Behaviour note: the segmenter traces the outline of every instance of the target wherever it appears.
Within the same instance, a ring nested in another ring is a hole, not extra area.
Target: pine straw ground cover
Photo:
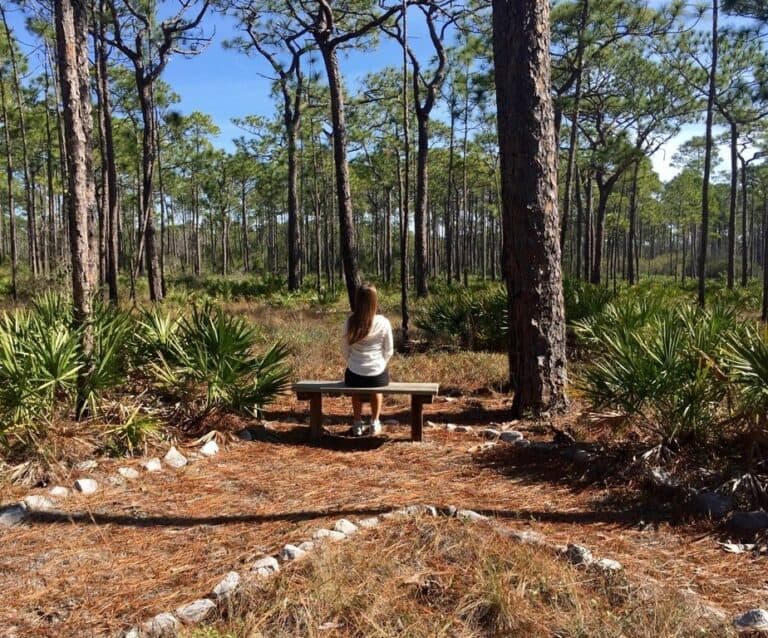
[[[262,553],[277,553],[283,544],[308,539],[316,527],[332,525],[341,516],[354,519],[417,502],[474,509],[518,527],[543,532],[552,542],[582,542],[597,554],[621,561],[635,584],[650,578],[676,589],[689,589],[732,615],[768,603],[765,558],[723,553],[707,529],[661,522],[654,528],[637,525],[653,513],[637,510],[634,504],[605,504],[611,493],[593,486],[581,488],[523,469],[516,475],[515,451],[509,450],[503,471],[489,458],[473,456],[467,451],[479,443],[474,435],[428,430],[425,444],[409,443],[405,427],[387,429],[382,437],[360,441],[328,436],[319,446],[306,443],[306,428],[277,423],[271,442],[233,442],[217,456],[176,471],[167,469],[121,486],[109,486],[104,479],[131,461],[105,460],[90,474],[101,481],[102,489],[91,497],[77,496],[60,503],[63,514],[39,514],[29,526],[0,530],[0,626],[7,636],[112,636],[119,630],[204,595],[230,569],[243,571]],[[427,419],[484,425],[505,412],[502,399],[473,399],[427,406]],[[336,435],[348,427],[348,404],[341,398],[326,401],[331,418]],[[283,423],[288,415],[305,414],[306,406],[286,397],[273,413]],[[386,413],[406,422],[402,401],[387,401]],[[14,501],[27,492],[13,486],[3,495],[2,502]]]

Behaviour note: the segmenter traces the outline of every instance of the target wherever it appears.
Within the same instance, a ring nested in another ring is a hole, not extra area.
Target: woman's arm
[[[343,331],[341,349],[345,364],[348,361],[350,349],[349,342],[347,337],[348,327],[348,320],[346,320],[344,324]]]
[[[386,328],[384,332],[383,343],[382,355],[385,361],[389,362],[392,356],[394,351],[393,344],[393,335],[392,331],[391,324],[386,318]]]

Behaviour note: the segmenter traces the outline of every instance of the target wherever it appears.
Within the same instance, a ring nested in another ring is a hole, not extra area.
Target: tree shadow
[[[630,526],[665,522],[675,527],[691,523],[689,512],[681,502],[667,493],[655,492],[642,489],[638,481],[632,477],[627,466],[628,460],[611,456],[596,455],[590,462],[577,462],[562,452],[573,452],[578,448],[551,444],[550,448],[544,449],[509,446],[497,446],[476,455],[473,461],[485,470],[489,470],[518,484],[540,486],[544,484],[563,486],[575,494],[591,492],[595,496],[585,502],[585,510],[580,512],[546,512],[547,520],[554,522],[591,523],[602,522]],[[616,465],[624,463],[624,475],[620,477]]]
[[[394,432],[390,425],[381,435],[360,437],[349,434],[349,426],[341,426],[324,427],[322,436],[318,439],[311,439],[309,426],[300,425],[286,429],[269,429],[262,427],[249,429],[255,442],[291,446],[301,446],[313,448],[318,448],[341,452],[358,452],[375,450],[387,444],[410,443],[410,426],[403,428],[404,436],[392,436]]]
[[[200,526],[223,526],[247,523],[255,525],[282,521],[296,523],[331,517],[370,517],[390,512],[404,506],[392,505],[350,508],[331,510],[307,510],[269,514],[237,514],[202,516],[178,516],[168,515],[156,516],[117,514],[90,511],[73,513],[57,511],[30,511],[27,518],[28,523],[42,525],[79,524],[88,526],[109,525],[137,528],[172,527],[179,528],[190,528]],[[571,524],[606,524],[627,525],[637,521],[638,512],[634,508],[612,511],[550,511],[534,509],[500,509],[478,508],[473,511],[496,520],[506,520]],[[648,522],[662,522],[666,520],[661,514],[644,518]],[[435,506],[440,513],[446,514],[450,508],[443,506]]]

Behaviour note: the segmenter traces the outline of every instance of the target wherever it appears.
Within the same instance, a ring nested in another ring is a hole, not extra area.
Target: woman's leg
[[[362,403],[357,395],[353,395],[352,400],[353,414],[354,422],[360,422],[362,419]]]
[[[370,394],[371,400],[371,418],[372,422],[378,421],[379,419],[382,405],[383,395],[380,393]]]

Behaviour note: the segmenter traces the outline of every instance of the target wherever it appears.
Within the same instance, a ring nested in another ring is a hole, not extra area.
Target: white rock
[[[255,573],[259,576],[266,577],[280,571],[280,567],[278,562],[273,556],[266,556],[255,561],[251,568],[251,572]]]
[[[358,527],[353,523],[346,519],[339,519],[334,526],[335,530],[344,534],[347,536],[353,535],[354,533],[358,531]]]
[[[176,448],[172,446],[168,451],[162,460],[166,463],[165,464],[173,468],[178,469],[187,465],[187,459]]]
[[[461,432],[465,433],[472,432],[472,428],[471,426],[461,425],[457,425],[455,429],[456,432]]]
[[[428,428],[432,428],[432,429],[440,427],[435,423],[429,420],[425,422],[425,426]]]
[[[455,517],[456,516],[458,511],[457,507],[453,505],[446,506],[446,510],[447,516],[451,517]]]
[[[311,541],[304,541],[298,545],[298,548],[304,551],[304,552],[308,552],[312,551],[315,547],[315,543]]]
[[[481,433],[486,439],[498,439],[500,435],[499,430],[492,428],[484,428]]]
[[[446,431],[455,431],[457,428],[456,424],[451,423],[447,423],[443,426]]]
[[[410,516],[414,516],[424,514],[437,517],[438,513],[435,507],[430,505],[414,504],[396,511],[399,515]]]
[[[122,467],[118,468],[118,474],[127,479],[132,480],[139,478],[140,474],[135,468],[129,467]]]
[[[141,463],[141,467],[143,467],[145,471],[150,472],[157,472],[162,470],[162,465],[160,459],[155,457],[147,460]]]
[[[219,447],[215,440],[211,439],[202,446],[199,451],[202,455],[207,456],[213,456],[219,452]]]
[[[768,611],[758,608],[747,611],[734,619],[734,625],[738,631],[768,631]]]
[[[539,546],[545,544],[545,537],[541,534],[537,532],[526,530],[522,530],[520,531],[515,531],[510,534],[511,538],[521,543]]]
[[[95,493],[98,489],[98,483],[93,479],[85,478],[76,480],[74,484],[75,489],[85,495],[89,495]]]
[[[499,437],[501,441],[514,444],[514,443],[523,439],[523,435],[518,431],[513,430],[509,430],[501,433]]]
[[[11,527],[22,523],[27,517],[27,512],[25,507],[21,504],[15,504],[7,507],[0,508],[0,526]]]
[[[212,595],[215,600],[219,601],[228,599],[238,590],[241,580],[240,574],[234,571],[230,571],[225,576],[212,590]]]
[[[62,486],[54,486],[48,491],[52,496],[60,498],[67,498],[71,495],[71,491],[69,488]]]
[[[124,634],[123,634],[122,638],[143,638],[143,635],[140,629],[135,627],[130,629]]]
[[[180,629],[180,624],[177,618],[169,612],[165,612],[157,615],[142,625],[142,635],[148,638],[168,638],[175,637],[178,633]]]
[[[74,468],[79,471],[85,472],[96,468],[99,464],[94,460],[88,460],[77,463]]]
[[[344,540],[348,537],[343,533],[335,530],[321,529],[317,529],[313,535],[314,540],[318,540],[329,539],[329,540],[338,541]]]
[[[183,623],[188,625],[197,624],[209,617],[216,608],[216,604],[211,600],[207,599],[199,599],[177,608],[175,614]]]
[[[472,510],[464,509],[456,510],[455,517],[475,522],[488,520],[488,517],[480,514]]]
[[[39,495],[28,495],[22,500],[27,509],[35,511],[46,511],[55,509],[55,504],[47,497]]]
[[[307,555],[306,551],[295,545],[291,544],[286,544],[281,551],[280,558],[285,561],[299,560],[303,558]]]
[[[589,565],[595,561],[591,552],[588,548],[577,544],[570,543],[566,546],[565,555],[568,561],[575,565]]]
[[[595,566],[599,569],[608,572],[613,572],[620,571],[624,568],[621,563],[615,560],[608,558],[602,558],[595,562]]]
[[[379,518],[374,516],[358,521],[357,525],[361,528],[366,529],[371,529],[379,526],[381,522]]]

